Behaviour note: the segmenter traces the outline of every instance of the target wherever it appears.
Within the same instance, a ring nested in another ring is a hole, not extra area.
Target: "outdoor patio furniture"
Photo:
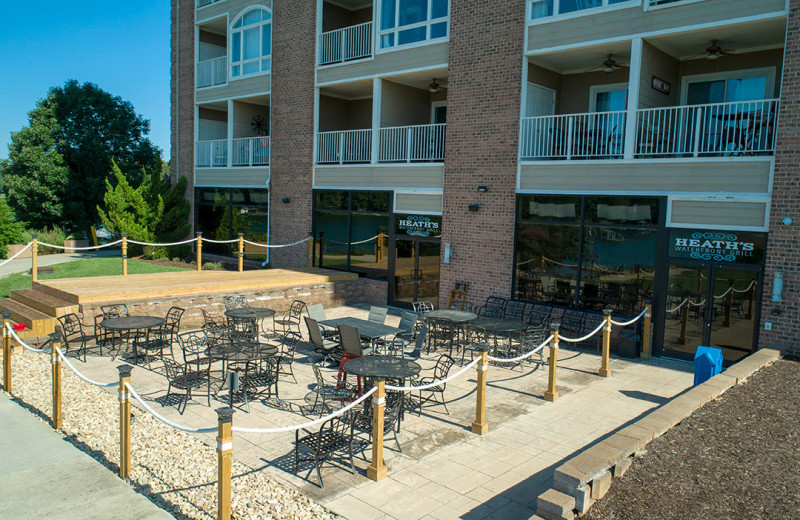
[[[324,337],[322,330],[316,320],[307,316],[304,318],[308,330],[310,343],[314,346],[316,352],[321,355],[322,359],[330,361],[340,360],[343,354],[340,343]]]
[[[486,300],[485,304],[477,309],[476,314],[480,316],[499,318],[503,316],[503,312],[506,304],[506,299],[494,296],[489,296]]]
[[[536,327],[540,327],[549,328],[553,309],[552,307],[544,305],[535,304],[531,306],[526,320],[529,325]]]
[[[207,333],[204,329],[178,334],[177,339],[183,355],[183,359],[185,364],[194,366],[194,371],[201,371],[210,365],[215,361],[206,355],[207,349],[211,346],[211,342]]]
[[[402,449],[397,435],[400,429],[400,423],[403,416],[403,412],[405,404],[405,392],[387,392],[384,412],[383,435],[385,440],[391,432],[396,444],[398,453],[402,453]],[[362,445],[365,446],[372,443],[373,411],[372,403],[367,401],[364,405],[361,411],[357,414],[353,424],[353,441],[358,434],[366,434],[368,441]]]
[[[233,407],[233,401],[236,393],[243,398],[247,412],[249,412],[249,396],[254,394],[267,393],[268,397],[271,396],[271,390],[274,385],[277,398],[277,365],[263,367],[262,361],[276,356],[279,351],[277,347],[272,345],[260,344],[256,341],[229,341],[224,343],[212,345],[206,351],[206,355],[211,358],[221,360],[228,365],[228,373],[235,371],[239,376],[239,390],[229,388],[229,406]],[[260,391],[258,387],[266,387],[266,392]]]
[[[242,295],[233,295],[231,296],[227,296],[224,298],[224,302],[226,310],[241,308],[246,308],[250,306],[246,298]]]
[[[75,313],[71,313],[57,318],[61,328],[64,348],[64,354],[68,353],[72,349],[77,349],[79,354],[83,351],[83,360],[86,361],[87,343],[96,339],[96,336],[87,333],[88,325],[83,324]],[[98,343],[100,350],[102,356],[102,344]]]
[[[586,312],[572,309],[566,309],[560,321],[559,333],[565,336],[573,338],[579,337],[583,335],[587,316]]]
[[[114,318],[124,316],[128,316],[129,312],[126,304],[110,304],[100,306],[101,314],[94,317],[94,335],[97,339],[97,342],[100,349],[100,353],[102,356],[102,347],[110,343],[110,347],[113,348],[114,344],[113,332],[109,339],[109,331],[100,327],[99,324],[103,319],[110,318]]]
[[[132,316],[130,315],[103,319],[98,325],[102,329],[114,332],[119,332],[121,340],[125,340],[129,341],[133,349],[133,357],[131,362],[137,363],[140,356],[138,346],[149,339],[149,331],[154,328],[159,327],[165,322],[165,318],[154,316]]]
[[[300,327],[301,317],[306,309],[306,304],[299,300],[294,300],[291,305],[287,314],[283,317],[274,319],[274,324],[276,332],[284,332],[291,331],[300,334]],[[277,329],[280,325],[280,331]]]
[[[327,319],[325,310],[322,304],[316,304],[308,305],[306,309],[309,317],[317,321],[317,323],[324,321]],[[323,338],[332,338],[337,336],[338,332],[337,330],[328,328],[320,327],[320,332]]]
[[[346,325],[339,325],[338,327],[341,344],[344,354],[340,362],[337,386],[341,388],[346,385],[347,376],[347,372],[344,368],[345,363],[350,360],[360,357],[364,354],[360,335],[357,328]],[[361,381],[361,377],[357,376],[357,387],[359,396],[362,390]]]
[[[316,410],[317,404],[321,401],[320,416],[324,415],[328,408],[327,404],[331,401],[341,402],[352,399],[353,393],[350,389],[338,387],[336,384],[327,384],[322,373],[320,364],[323,360],[322,359],[312,362],[312,369],[314,373],[316,382],[315,391],[316,395],[314,401],[313,410]]]
[[[439,357],[435,366],[432,370],[432,375],[413,379],[413,386],[419,386],[431,383],[446,378],[455,362],[453,358],[446,354],[444,354]],[[438,404],[442,405],[445,409],[445,413],[449,414],[444,397],[444,392],[446,388],[446,382],[424,390],[418,391],[419,408],[418,410],[420,414],[424,404],[432,402],[434,406]]]
[[[240,384],[243,388],[242,391],[245,397],[246,406],[249,413],[248,395],[264,395],[269,399],[272,395],[274,390],[275,397],[279,399],[279,377],[281,370],[282,359],[280,354],[276,355],[269,353],[272,351],[265,351],[264,355],[256,355],[245,365],[244,375],[240,377]],[[258,352],[262,351],[268,346],[264,345],[259,345],[255,347]]]
[[[428,345],[427,354],[441,348],[449,351],[452,356],[456,335],[456,331],[452,320],[445,318],[441,318],[426,316],[426,323],[428,327]]]
[[[220,318],[219,319],[211,315],[209,312],[202,308],[200,308],[204,321],[202,328],[206,333],[210,341],[214,342],[222,340],[226,335],[228,329],[224,321]]]
[[[294,382],[297,383],[297,380],[294,375],[293,370],[293,366],[296,348],[297,344],[302,337],[298,334],[288,332],[280,341],[281,349],[280,354],[276,357],[280,361],[278,369],[278,374],[291,376]]]
[[[452,310],[468,312],[474,312],[474,307],[472,303],[468,301],[453,301],[449,306],[449,310]]]
[[[368,320],[375,323],[384,324],[388,311],[388,307],[383,307],[371,306],[369,311]]]
[[[210,404],[211,386],[210,368],[210,364],[202,365],[197,369],[191,370],[189,364],[181,364],[169,357],[163,357],[163,362],[168,383],[167,398],[171,393],[172,387],[177,388],[186,392],[185,398],[183,401],[183,408],[179,405],[178,410],[181,415],[184,411],[187,403],[192,397],[192,390],[206,386],[207,400],[208,407]]]
[[[150,355],[156,355],[160,358],[163,358],[163,350],[169,347],[171,356],[173,352],[173,344],[179,329],[180,321],[185,311],[186,310],[178,307],[171,307],[168,311],[163,322],[154,329],[149,330],[144,340],[139,342],[139,348],[143,349],[148,367],[150,367]]]
[[[240,307],[224,311],[224,314],[228,320],[229,325],[235,330],[241,330],[254,333],[256,338],[262,334],[271,339],[278,339],[280,336],[273,332],[265,330],[263,326],[258,325],[266,319],[274,316],[275,312],[271,309],[263,307]],[[246,324],[252,323],[252,327]]]
[[[409,341],[413,338],[417,317],[415,313],[404,311],[401,316],[401,319],[397,327],[402,330],[396,334],[395,338],[407,339]]]
[[[431,301],[416,301],[411,303],[414,311],[418,316],[421,319],[427,311],[435,309]]]
[[[522,321],[527,313],[527,303],[521,301],[511,300],[507,302],[503,312],[503,318],[517,320]]]
[[[352,444],[353,422],[358,415],[350,413],[335,417],[324,422],[316,432],[305,429],[295,431],[295,459],[294,472],[297,476],[301,462],[312,461],[316,470],[320,487],[324,487],[321,471],[322,466],[324,462],[330,460],[339,452],[344,452],[349,456],[350,472],[355,475]],[[301,457],[300,453],[301,449],[311,452],[312,457]]]

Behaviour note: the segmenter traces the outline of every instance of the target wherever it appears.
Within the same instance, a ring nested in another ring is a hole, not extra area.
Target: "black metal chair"
[[[295,431],[295,463],[294,472],[296,476],[301,462],[312,461],[316,470],[320,487],[325,487],[321,473],[321,468],[325,461],[331,460],[339,452],[345,452],[349,456],[350,472],[355,475],[352,444],[353,430],[353,422],[356,418],[357,414],[344,414],[324,422],[316,432],[304,429]],[[300,450],[305,450],[311,452],[311,457],[300,457]]]
[[[210,365],[201,366],[199,370],[190,370],[187,363],[181,364],[169,357],[162,358],[168,383],[168,388],[167,395],[169,396],[173,387],[186,391],[186,397],[183,401],[183,410],[179,404],[178,410],[181,415],[184,411],[187,403],[192,397],[192,390],[206,386],[207,396],[207,405],[210,406],[211,386]]]
[[[413,381],[414,386],[420,386],[444,379],[448,376],[450,370],[455,363],[454,359],[450,355],[443,354],[437,361],[436,365],[432,370],[432,375],[418,378]],[[446,388],[446,383],[442,383],[433,387],[423,390],[418,391],[419,407],[420,414],[424,403],[431,402],[435,404],[441,404],[444,408],[446,413],[449,414],[444,397],[444,392]]]
[[[301,338],[299,334],[288,332],[280,341],[280,353],[278,356],[280,362],[277,374],[291,376],[294,382],[297,383],[296,379],[293,372],[293,366],[296,349],[296,347]]]
[[[506,319],[510,319],[514,320],[523,321],[527,313],[528,304],[526,302],[511,300],[507,302],[503,311],[503,317]]]
[[[473,304],[468,301],[452,301],[449,306],[449,310],[453,310],[469,312],[473,312]]]
[[[504,298],[493,296],[489,296],[486,300],[485,304],[477,309],[477,314],[481,316],[497,318],[501,318],[506,304],[506,299]]]
[[[425,319],[428,327],[428,345],[427,354],[435,350],[441,348],[448,351],[452,355],[456,337],[456,330],[452,321],[446,318],[433,318],[429,317]]]
[[[226,310],[229,310],[241,308],[249,308],[249,304],[246,298],[242,295],[233,295],[231,296],[227,296],[224,298],[224,302]]]
[[[397,434],[399,430],[405,404],[405,392],[388,392],[385,401],[383,434],[385,439],[391,433],[397,446],[397,451],[402,454],[402,451]],[[356,439],[357,433],[362,433],[367,435],[370,444],[372,440],[373,414],[373,407],[371,402],[365,402],[362,411],[358,413],[353,423],[353,434],[351,442]]]
[[[317,405],[321,399],[320,417],[330,408],[327,404],[331,401],[341,402],[352,399],[353,395],[352,391],[346,388],[341,388],[334,384],[327,384],[321,370],[320,362],[323,360],[312,362],[312,367],[315,377],[316,382],[315,391],[316,393],[313,407],[313,411],[317,409]]]
[[[82,323],[76,313],[71,313],[57,318],[61,328],[65,355],[73,348],[78,349],[78,355],[83,351],[83,361],[86,362],[87,343],[96,339],[96,335],[87,334],[88,325]],[[102,356],[102,347],[99,343],[100,353]]]
[[[255,361],[247,361],[243,376],[239,379],[245,396],[252,392],[260,394],[266,394],[266,398],[270,398],[274,392],[275,397],[279,399],[279,388],[278,386],[281,369],[282,360],[280,356],[268,357]],[[259,346],[256,348],[261,348],[264,346]],[[247,399],[245,401],[247,405]]]
[[[129,316],[129,311],[126,304],[112,304],[100,306],[101,314],[94,317],[94,334],[97,339],[97,342],[102,356],[102,347],[108,345],[113,348],[115,341],[113,333],[101,328],[99,325],[102,320],[109,318],[113,318]],[[122,339],[120,336],[120,344]]]
[[[179,331],[180,320],[186,310],[178,307],[171,307],[166,314],[164,323],[156,328],[149,331],[144,340],[139,342],[138,347],[144,351],[148,367],[150,367],[150,359],[151,355],[155,355],[160,358],[164,359],[163,352],[168,347],[174,359],[173,350],[173,344]]]
[[[300,335],[300,323],[302,314],[306,311],[306,304],[299,300],[294,300],[291,305],[287,314],[283,317],[274,319],[274,327],[277,332],[294,332]],[[278,326],[280,326],[281,331],[278,331]]]
[[[536,327],[540,327],[549,328],[553,309],[552,307],[544,305],[535,305],[537,304],[531,306],[526,320],[529,325]]]
[[[213,316],[207,311],[201,307],[201,311],[204,321],[202,328],[207,334],[209,341],[214,343],[225,340],[228,328],[225,322]]]
[[[201,371],[211,365],[215,360],[206,356],[206,351],[211,345],[211,341],[204,328],[200,330],[178,334],[177,339],[183,355],[184,363],[196,367],[194,371]]]

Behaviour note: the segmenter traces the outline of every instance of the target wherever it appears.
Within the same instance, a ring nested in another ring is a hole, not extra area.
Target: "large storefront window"
[[[215,240],[228,240],[238,238],[238,233],[243,233],[245,239],[253,242],[267,243],[268,233],[268,191],[254,189],[198,188],[196,196],[196,230],[203,233],[203,237]],[[205,252],[232,256],[236,245],[207,243],[202,244]],[[267,256],[265,248],[245,244],[245,257],[264,261]]]
[[[374,191],[346,191],[327,190],[315,192],[314,235],[316,240],[315,253],[315,266],[354,272],[371,278],[386,279],[387,275],[388,259],[387,250],[391,208],[391,193]]]
[[[519,205],[516,244],[515,295],[518,299],[593,310],[610,308],[617,314],[632,314],[643,307],[645,298],[652,296],[653,291],[659,218],[659,198],[524,195],[519,197]]]

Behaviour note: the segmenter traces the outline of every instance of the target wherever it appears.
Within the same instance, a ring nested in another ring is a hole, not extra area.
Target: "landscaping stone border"
[[[643,448],[655,438],[662,435],[706,403],[718,397],[730,388],[745,381],[753,373],[780,358],[780,350],[762,349],[701,384],[692,388],[661,406],[637,421],[619,430],[554,469],[554,486],[538,497],[536,519],[555,520],[570,520],[587,512],[594,502],[604,496],[610,488],[613,477],[621,477],[631,465],[634,457],[643,454]]]

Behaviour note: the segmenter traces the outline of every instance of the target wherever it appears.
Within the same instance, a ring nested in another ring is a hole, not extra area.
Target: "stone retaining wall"
[[[537,502],[537,518],[548,520],[570,520],[587,512],[593,503],[604,496],[610,488],[613,477],[621,477],[632,464],[633,458],[650,442],[680,422],[706,403],[720,396],[731,387],[741,383],[752,374],[780,357],[780,351],[771,349],[762,349],[705,382],[691,389],[661,406],[639,420],[619,430],[555,468],[553,488],[540,495]]]

